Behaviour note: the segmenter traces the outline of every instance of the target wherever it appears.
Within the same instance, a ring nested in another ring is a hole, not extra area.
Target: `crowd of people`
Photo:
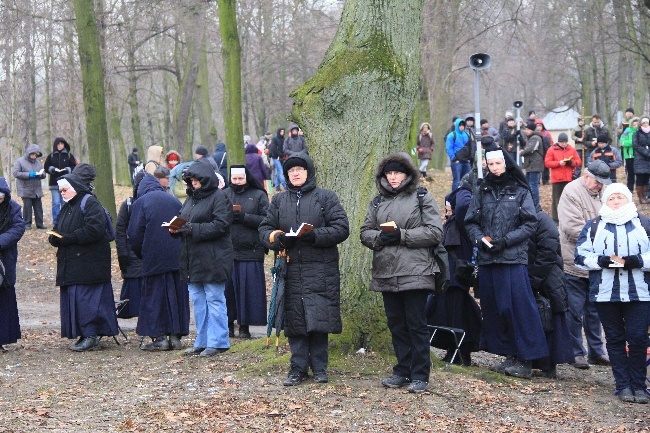
[[[649,325],[650,219],[638,213],[631,191],[636,190],[639,204],[645,204],[650,174],[650,127],[647,116],[631,119],[620,130],[621,155],[598,114],[585,129],[582,119],[571,135],[560,133],[556,142],[533,111],[519,128],[509,112],[497,130],[482,118],[476,132],[473,118],[455,118],[444,140],[454,182],[441,213],[435,199],[421,186],[435,147],[430,123],[420,125],[416,151],[419,167],[408,153],[391,153],[378,162],[374,176],[378,194],[369,203],[359,235],[361,243],[373,252],[369,290],[381,293],[396,360],[390,376],[380,380],[384,388],[405,388],[415,394],[427,390],[431,365],[430,344],[448,350],[442,360],[470,366],[472,353],[481,350],[504,357],[494,370],[514,377],[531,378],[535,369],[551,379],[557,377],[557,364],[570,364],[581,370],[595,364],[611,366],[620,401],[649,403],[645,375]],[[213,155],[206,146],[197,146],[193,161],[184,161],[178,152],[151,145],[143,162],[134,147],[128,161],[133,175],[133,194],[120,205],[115,231],[106,212],[92,192],[96,169],[75,160],[66,141],[58,137],[42,170],[38,145],[30,145],[13,170],[24,205],[23,215],[4,179],[0,179],[0,249],[5,278],[0,293],[0,345],[15,343],[20,337],[15,292],[16,244],[30,224],[33,208],[38,229],[43,227],[40,181],[48,173],[51,191],[61,197],[48,240],[57,250],[57,285],[61,287],[61,336],[77,340],[70,349],[80,352],[100,348],[100,337],[118,334],[110,270],[110,243],[114,238],[123,282],[120,298],[130,300],[120,317],[138,317],[137,333],[152,340],[140,347],[146,351],[180,350],[189,331],[191,300],[198,335],[184,354],[211,357],[228,350],[237,324],[239,338],[251,338],[250,326],[266,326],[267,308],[264,256],[270,251],[286,258],[283,329],[292,352],[285,386],[296,386],[311,376],[318,383],[328,383],[328,335],[342,332],[338,246],[350,236],[348,217],[335,192],[317,187],[316,170],[300,128],[292,124],[286,137],[284,127],[265,135],[256,143],[244,136],[246,164],[228,166],[226,145],[219,142]],[[464,329],[467,333],[457,353],[448,341],[433,341],[430,325]],[[436,292],[439,267],[435,247],[441,243],[448,250],[449,289]],[[552,183],[551,216],[540,208],[539,184]],[[616,183],[616,169],[624,165],[628,171],[627,184]]]

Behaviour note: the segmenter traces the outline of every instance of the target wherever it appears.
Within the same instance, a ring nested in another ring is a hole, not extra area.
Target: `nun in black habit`
[[[263,259],[268,250],[262,244],[258,231],[258,227],[266,215],[269,204],[268,196],[262,185],[244,165],[233,165],[230,169],[229,187],[224,191],[233,205],[233,223],[231,227],[231,231],[234,253],[234,260],[232,277],[226,285],[226,299],[228,310],[229,331],[234,334],[234,320],[237,320],[239,327],[239,337],[250,338],[249,326],[265,326],[267,322],[266,299],[266,286]]]
[[[109,241],[105,236],[107,221],[102,205],[92,193],[93,187],[91,183],[95,178],[95,168],[87,164],[78,164],[71,174],[65,175],[57,181],[59,189],[65,202],[53,230],[61,236],[50,235],[48,239],[51,245],[57,248],[57,270],[56,283],[60,288],[61,332],[63,338],[80,338],[70,349],[81,352],[100,348],[99,337],[117,335],[118,331],[111,277],[111,254]]]

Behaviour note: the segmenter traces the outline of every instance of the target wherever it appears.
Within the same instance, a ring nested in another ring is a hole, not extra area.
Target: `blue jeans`
[[[52,216],[53,224],[56,225],[58,220],[58,216],[62,205],[62,196],[58,189],[51,189],[52,199]]]
[[[606,345],[617,390],[628,388],[635,390],[646,390],[646,385],[645,377],[646,373],[646,352],[648,345],[648,337],[647,333],[650,322],[650,302],[595,302],[596,307],[603,325],[606,337]],[[629,349],[629,354],[626,350],[626,342]]]
[[[228,336],[228,322],[225,295],[225,283],[188,283],[189,294],[193,304],[197,332],[197,336],[193,346],[196,348],[219,348],[221,349],[230,347]]]
[[[569,313],[567,316],[573,341],[572,344],[574,357],[580,356],[584,356],[588,353],[588,357],[597,357],[605,354],[602,340],[600,319],[595,306],[589,299],[589,279],[577,277],[566,273],[566,287],[569,304]],[[582,339],[582,332],[583,326],[587,342],[588,352],[585,352]]]
[[[469,162],[457,162],[451,161],[450,165],[453,179],[452,184],[452,191],[456,190],[460,184],[462,177],[470,171],[470,166]]]
[[[284,177],[282,163],[279,159],[275,158],[271,158],[275,166],[276,172],[276,177],[273,182],[273,186],[277,189],[279,185],[283,185],[281,186],[286,189],[286,182]]]
[[[539,204],[539,190],[540,172],[526,172],[526,176],[532,193],[532,197],[535,205]]]

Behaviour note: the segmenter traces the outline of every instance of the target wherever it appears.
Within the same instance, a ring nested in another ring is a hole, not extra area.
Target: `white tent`
[[[577,119],[580,114],[576,111],[566,106],[562,106],[556,108],[547,114],[543,119],[544,125],[551,134],[556,142],[559,134],[563,132],[569,136],[570,142],[572,142],[571,135],[572,130],[577,124]]]

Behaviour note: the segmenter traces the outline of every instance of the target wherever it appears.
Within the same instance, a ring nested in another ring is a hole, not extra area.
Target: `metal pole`
[[[517,118],[516,123],[517,123],[516,127],[518,134],[517,133],[516,152],[516,160],[517,166],[521,167],[521,156],[519,152],[520,148],[520,142],[521,138],[520,133],[521,126],[520,125],[522,120],[520,115],[521,109],[522,108],[517,108]]]
[[[479,93],[479,89],[478,70],[474,69],[474,88],[475,110],[475,117],[474,126],[476,132],[476,125],[480,125],[480,118]],[[475,131],[476,143],[476,159],[478,179],[483,179],[482,160],[482,146],[480,140],[478,136]]]

